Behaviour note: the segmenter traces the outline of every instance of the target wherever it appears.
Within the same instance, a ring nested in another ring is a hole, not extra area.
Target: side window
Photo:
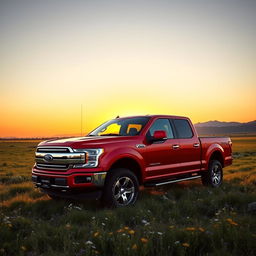
[[[174,138],[173,132],[169,121],[168,119],[157,119],[152,125],[150,129],[149,128],[149,133],[152,137],[154,133],[154,132],[158,130],[164,130],[166,132],[167,138]]]
[[[193,137],[193,133],[190,125],[188,121],[184,119],[174,119],[173,121],[178,134],[178,138],[191,138]]]

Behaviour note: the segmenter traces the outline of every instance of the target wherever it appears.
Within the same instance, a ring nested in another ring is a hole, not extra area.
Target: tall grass
[[[111,210],[102,208],[98,201],[73,202],[69,201],[53,201],[32,186],[30,181],[31,169],[34,159],[34,150],[37,142],[0,142],[0,255],[96,255],[218,255],[255,255],[256,249],[256,219],[255,212],[248,210],[248,204],[256,201],[255,174],[256,150],[255,146],[256,138],[246,138],[233,139],[235,155],[234,165],[225,169],[223,187],[216,189],[203,187],[199,181],[187,182],[166,186],[153,193],[151,189],[143,189],[139,199],[135,206]]]

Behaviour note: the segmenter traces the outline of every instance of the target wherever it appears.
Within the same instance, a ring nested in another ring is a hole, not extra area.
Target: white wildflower
[[[150,225],[150,224],[147,220],[143,219],[142,221],[142,225],[143,223],[146,227],[146,225]]]

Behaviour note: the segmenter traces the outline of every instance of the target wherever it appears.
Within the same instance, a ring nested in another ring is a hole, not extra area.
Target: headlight
[[[76,164],[75,163],[74,168],[85,168],[96,167],[98,166],[98,162],[99,156],[105,151],[102,149],[73,149],[75,153],[76,152],[84,152],[86,155],[86,163],[84,164]]]

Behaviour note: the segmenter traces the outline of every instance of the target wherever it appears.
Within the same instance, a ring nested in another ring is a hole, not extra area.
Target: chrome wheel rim
[[[113,186],[113,192],[114,198],[118,205],[122,206],[130,204],[134,198],[135,194],[135,186],[131,178],[127,177],[121,177],[117,179]]]
[[[221,181],[221,167],[218,165],[214,165],[212,171],[212,181],[213,185],[218,185]]]

